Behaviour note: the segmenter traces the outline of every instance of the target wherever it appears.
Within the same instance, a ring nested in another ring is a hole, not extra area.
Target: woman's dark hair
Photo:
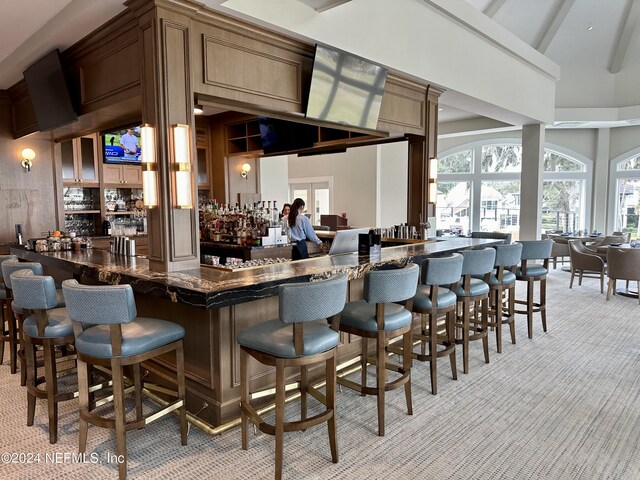
[[[281,213],[281,217],[284,216],[284,215],[285,210],[288,206],[290,210],[291,208],[291,204],[287,203],[286,202],[283,206]]]
[[[296,198],[291,205],[288,218],[288,223],[290,228],[294,226],[296,222],[296,218],[299,213],[299,209],[305,206],[305,201],[300,198]]]

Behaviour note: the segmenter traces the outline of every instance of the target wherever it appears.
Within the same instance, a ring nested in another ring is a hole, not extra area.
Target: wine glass
[[[636,248],[637,244],[637,240],[635,238],[630,240],[630,244],[631,248]]]

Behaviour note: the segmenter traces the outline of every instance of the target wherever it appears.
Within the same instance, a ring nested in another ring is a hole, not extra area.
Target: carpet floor
[[[458,381],[451,380],[447,358],[439,362],[439,395],[431,395],[428,363],[413,362],[413,416],[407,416],[403,389],[387,393],[385,437],[377,437],[376,397],[362,397],[346,388],[337,394],[339,463],[331,463],[326,426],[285,434],[285,479],[380,479],[387,478],[416,479],[640,479],[640,307],[635,299],[616,296],[607,303],[596,279],[585,279],[583,285],[568,289],[569,275],[559,269],[548,275],[548,332],[543,334],[539,316],[534,316],[534,339],[527,339],[525,317],[517,315],[517,345],[512,345],[505,330],[502,355],[495,352],[495,334],[490,333],[490,364],[484,364],[480,341],[471,344],[470,374],[461,373],[462,353],[458,347]],[[117,478],[117,467],[109,455],[115,454],[115,433],[90,425],[87,451],[95,455],[80,463],[72,456],[78,451],[77,401],[64,402],[60,407],[59,441],[54,445],[48,444],[46,402],[38,400],[34,427],[26,427],[26,390],[19,385],[19,375],[11,375],[6,361],[0,367],[0,446],[1,458],[0,479],[98,479]],[[274,437],[250,434],[250,450],[241,451],[239,427],[212,438],[193,426],[190,431],[188,446],[181,447],[177,419],[168,415],[142,430],[127,432],[129,478],[162,479],[260,479],[273,477]],[[287,411],[292,418],[297,413],[293,404]],[[524,286],[519,284],[518,297],[524,295]]]

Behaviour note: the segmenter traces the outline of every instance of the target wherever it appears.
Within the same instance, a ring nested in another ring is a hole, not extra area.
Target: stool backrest
[[[517,265],[520,261],[523,247],[521,243],[515,243],[508,245],[498,245],[494,247],[496,254],[494,263],[494,267],[512,267]]]
[[[521,260],[544,260],[550,257],[554,241],[548,238],[547,240],[541,240],[519,241],[522,246]]]
[[[12,288],[10,275],[17,270],[28,269],[32,271],[35,275],[42,276],[43,274],[42,265],[37,262],[20,262],[16,259],[14,260],[9,260],[4,261],[1,265],[3,278],[6,288]]]
[[[479,232],[471,232],[471,238],[495,239],[502,239],[505,245],[511,244],[512,238],[512,233],[494,232],[487,232],[481,231]]]
[[[130,285],[100,285],[96,286],[82,285],[75,280],[65,280],[62,284],[62,288],[68,313],[72,321],[92,325],[102,324],[115,325],[129,323],[137,316],[137,312],[133,292]]]
[[[26,310],[46,310],[55,308],[58,302],[55,283],[53,277],[47,276],[35,275],[33,271],[29,269],[20,269],[10,274],[14,300],[19,307]]]
[[[422,270],[421,281],[423,285],[450,285],[458,283],[461,276],[463,261],[463,256],[457,253],[455,253],[448,257],[427,258],[423,261],[421,266]]]
[[[466,250],[459,252],[463,257],[463,262],[461,274],[462,276],[475,275],[484,275],[491,272],[493,270],[496,254],[496,250],[492,248],[486,248],[478,250]]]
[[[17,257],[14,255],[0,255],[0,264],[7,260],[17,260]],[[4,281],[1,275],[0,278],[0,287],[1,289],[4,285]]]
[[[345,306],[348,280],[346,275],[342,274],[329,279],[311,282],[297,283],[279,286],[279,317],[282,322],[288,324],[314,321],[331,317],[341,312]]]
[[[420,269],[417,264],[410,263],[406,267],[398,269],[382,270],[378,270],[370,271],[365,274],[364,289],[364,299],[369,303],[383,303],[400,302],[411,299],[415,296]]]

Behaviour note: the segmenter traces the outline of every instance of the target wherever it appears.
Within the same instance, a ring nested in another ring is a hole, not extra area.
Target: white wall
[[[611,129],[611,142],[610,159],[613,159],[640,146],[640,126],[635,126],[631,127],[623,127]]]
[[[343,211],[347,213],[349,225],[354,226],[374,226],[376,222],[376,176],[377,150],[375,146],[350,148],[347,152],[306,157],[290,156],[288,162],[289,180],[292,181],[296,178],[312,177],[333,176],[333,213],[340,215]]]
[[[408,142],[397,142],[392,143],[382,144],[377,147],[378,153],[378,183],[377,187],[378,197],[376,226],[385,228],[407,222],[408,174]]]
[[[266,201],[275,199],[280,207],[288,202],[288,155],[279,155],[281,156],[267,157],[258,159],[260,175],[259,182],[259,191],[262,198]]]

